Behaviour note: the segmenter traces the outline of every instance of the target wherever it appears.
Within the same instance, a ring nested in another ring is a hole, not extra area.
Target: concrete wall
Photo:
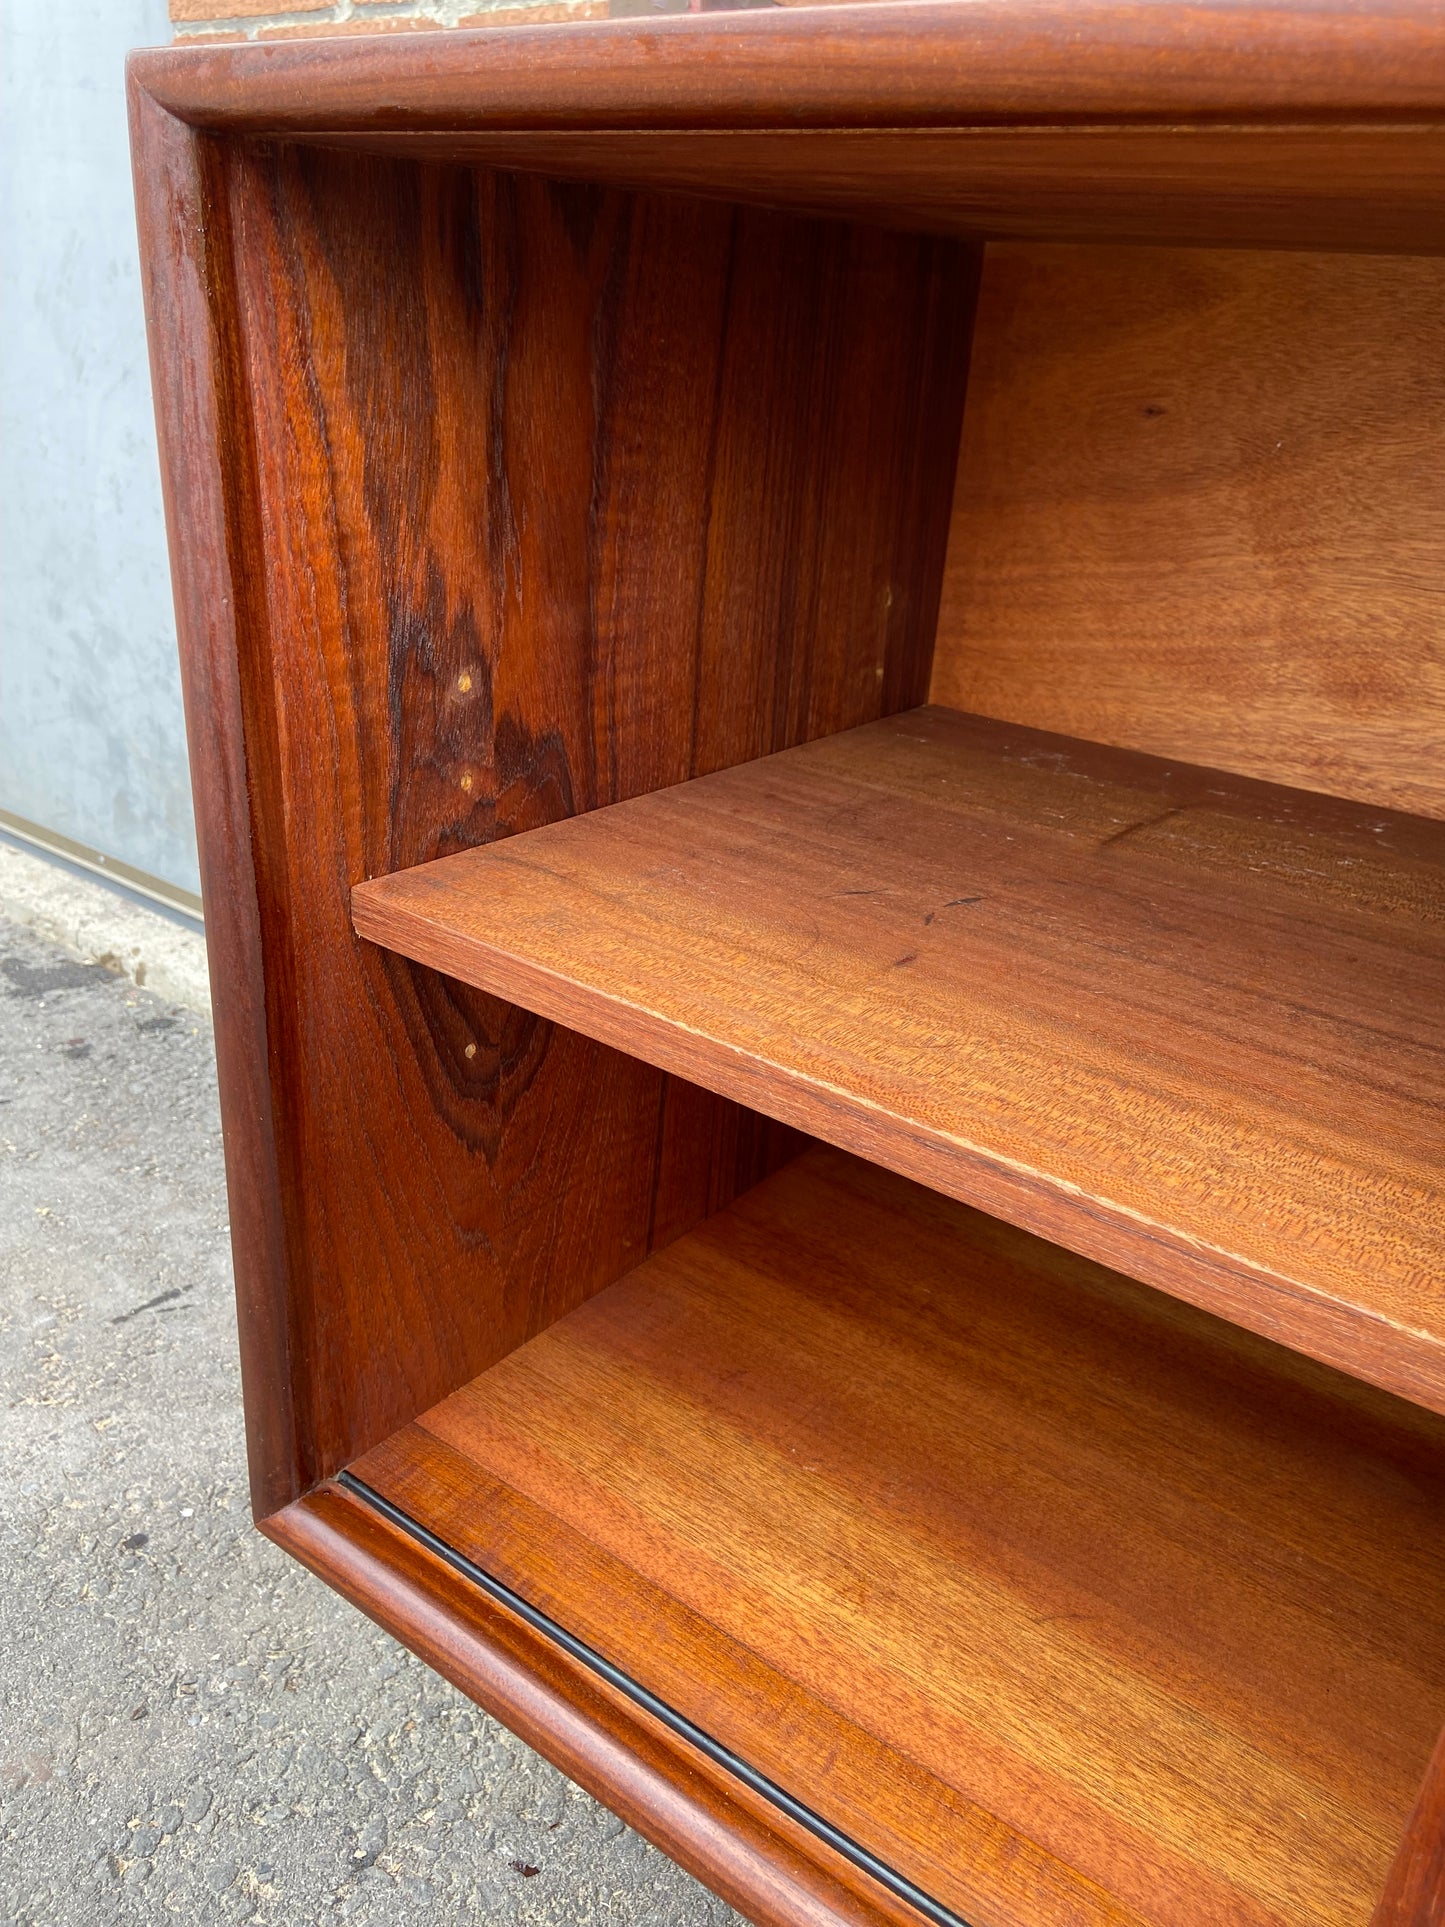
[[[142,315],[126,138],[122,64],[126,48],[171,37],[164,0],[0,0],[0,807],[189,890],[196,888],[196,866]]]

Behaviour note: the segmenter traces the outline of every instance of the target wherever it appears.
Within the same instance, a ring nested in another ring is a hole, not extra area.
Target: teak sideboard
[[[140,221],[211,950],[254,1502],[260,1527],[759,1924],[807,1927],[1440,1927],[1445,1909],[1445,1115],[1445,14],[1438,5],[937,0],[141,53],[129,69]]]

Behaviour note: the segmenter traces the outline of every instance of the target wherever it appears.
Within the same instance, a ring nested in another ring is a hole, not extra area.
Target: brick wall
[[[178,41],[208,41],[447,29],[570,19],[712,10],[728,6],[788,4],[797,0],[329,0],[327,0],[170,0],[170,14]]]

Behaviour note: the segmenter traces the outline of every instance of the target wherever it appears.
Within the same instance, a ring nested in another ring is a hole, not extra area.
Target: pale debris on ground
[[[206,1016],[211,1008],[204,936],[99,884],[0,840],[0,913],[84,962],[103,964],[156,995]]]

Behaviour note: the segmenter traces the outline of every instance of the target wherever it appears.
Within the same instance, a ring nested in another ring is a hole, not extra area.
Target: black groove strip
[[[969,1927],[971,1925],[746,1762],[526,1600],[457,1551],[350,1472],[342,1470],[335,1481],[623,1695],[854,1865],[937,1927]]]

